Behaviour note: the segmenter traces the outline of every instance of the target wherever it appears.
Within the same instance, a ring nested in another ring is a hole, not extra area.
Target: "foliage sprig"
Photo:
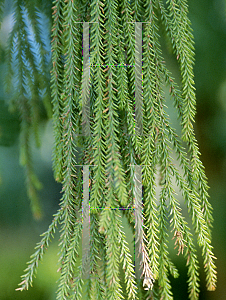
[[[18,290],[26,290],[32,283],[34,274],[57,224],[60,223],[60,277],[56,299],[80,299],[84,296],[88,299],[173,299],[169,273],[176,278],[179,274],[170,256],[171,250],[168,239],[173,238],[176,253],[185,257],[188,270],[188,289],[189,299],[196,300],[199,296],[199,267],[193,232],[197,235],[197,244],[202,250],[208,291],[216,289],[216,270],[211,242],[212,208],[208,200],[208,184],[194,132],[196,105],[193,68],[194,64],[194,41],[188,13],[187,0],[133,0],[129,1],[123,0],[54,0],[52,4],[52,39],[51,43],[52,57],[51,85],[48,80],[48,62],[46,58],[46,48],[40,27],[42,21],[38,1],[14,0],[14,25],[9,38],[8,65],[8,87],[15,81],[15,90],[11,103],[21,114],[21,161],[27,172],[27,185],[34,213],[40,214],[37,198],[37,190],[40,186],[34,171],[31,158],[30,137],[33,132],[39,145],[38,126],[41,118],[40,105],[45,107],[47,116],[52,117],[54,134],[53,165],[55,180],[62,183],[62,196],[59,210],[32,257]],[[84,218],[83,195],[89,187],[89,205],[88,212],[90,220],[89,261],[89,277],[84,281],[85,263],[78,258],[80,245],[84,230]],[[141,278],[136,278],[134,267],[136,259],[132,260],[121,219],[121,215],[125,216],[137,237],[134,244],[138,247],[141,260]],[[164,30],[177,61],[181,77],[178,84],[168,68],[162,51],[160,26]],[[172,126],[167,112],[164,91],[166,86],[177,111],[181,129],[180,137]],[[88,62],[83,56],[85,34],[83,30],[88,23],[89,29],[90,56]],[[186,220],[176,189],[180,192],[185,201],[191,220]],[[137,44],[138,25],[142,27],[142,45]],[[89,184],[83,181],[85,167],[89,166]],[[134,109],[134,99],[138,95],[140,110]],[[142,48],[143,56],[140,65],[136,58]],[[142,119],[142,135],[136,130]],[[83,119],[88,103],[90,115]],[[141,171],[141,180],[137,173],[138,165]],[[52,104],[48,101],[51,88]],[[139,179],[143,189],[139,191]]]

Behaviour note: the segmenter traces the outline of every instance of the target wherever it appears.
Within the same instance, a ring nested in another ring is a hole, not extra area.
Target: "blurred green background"
[[[19,124],[18,115],[8,113],[7,103],[7,97],[4,93],[3,86],[3,78],[5,70],[6,38],[12,21],[10,9],[12,2],[7,0],[6,10],[0,35],[0,170],[1,177],[0,194],[0,299],[50,300],[55,299],[56,281],[59,275],[57,271],[58,267],[57,263],[59,250],[57,246],[59,233],[57,234],[39,267],[37,276],[33,283],[34,287],[22,293],[15,291],[25,268],[30,256],[34,251],[34,246],[40,239],[39,235],[46,230],[52,218],[52,214],[57,212],[61,186],[54,182],[51,166],[51,153],[53,141],[51,121],[44,122],[40,128],[40,134],[42,138],[42,145],[39,149],[33,148],[33,156],[36,171],[44,187],[39,193],[44,214],[42,221],[35,221],[32,217],[24,184],[25,180],[23,170],[19,164],[19,148],[18,144]],[[189,0],[190,17],[194,32],[196,53],[195,76],[195,81],[197,97],[196,134],[202,154],[201,158],[205,166],[210,188],[210,201],[214,209],[214,225],[212,237],[212,242],[217,260],[218,282],[217,290],[213,292],[206,292],[202,263],[200,263],[201,283],[200,299],[210,300],[217,299],[226,299],[225,293],[226,279],[226,17],[225,0]],[[186,272],[185,261],[175,255],[173,259],[180,272],[180,277],[172,280],[174,296],[175,300],[188,299],[187,295]],[[176,63],[171,54],[167,54],[167,60],[177,78],[178,75]],[[169,112],[172,116],[172,123],[177,126],[175,115],[169,103]],[[201,254],[199,253],[200,262],[202,262]]]

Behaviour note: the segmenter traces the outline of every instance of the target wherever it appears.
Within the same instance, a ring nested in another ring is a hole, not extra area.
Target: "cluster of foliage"
[[[58,211],[31,258],[18,290],[26,290],[31,285],[40,260],[46,250],[58,223],[61,231],[60,244],[60,277],[56,299],[81,299],[83,293],[87,299],[167,299],[173,299],[169,276],[178,277],[178,271],[169,257],[168,241],[170,237],[169,228],[173,233],[178,254],[185,256],[188,269],[188,287],[189,299],[199,299],[199,269],[193,235],[181,211],[181,205],[176,195],[174,181],[180,190],[186,203],[203,257],[207,289],[214,290],[216,286],[216,273],[211,243],[212,209],[208,199],[208,186],[193,129],[196,102],[193,76],[194,54],[194,43],[188,15],[187,0],[101,0],[54,0],[52,4],[52,37],[51,44],[52,58],[51,80],[48,48],[43,33],[44,20],[49,17],[49,4],[44,1],[14,0],[14,22],[8,44],[8,64],[7,85],[9,90],[13,89],[11,107],[19,111],[21,120],[20,135],[21,163],[26,170],[27,186],[33,212],[37,218],[41,215],[37,192],[41,185],[35,174],[32,164],[30,145],[32,134],[39,146],[38,128],[44,108],[48,117],[53,119],[54,132],[53,167],[55,179],[62,184],[63,194]],[[90,262],[88,279],[84,279],[84,261],[77,258],[84,225],[83,198],[87,184],[84,167],[89,165],[89,174]],[[120,215],[121,210],[137,233],[135,244],[139,244],[139,254],[142,258],[142,277],[137,279]],[[178,62],[182,81],[177,85],[165,63],[160,42],[160,27],[164,30],[164,34]],[[181,126],[181,138],[177,135],[175,129],[171,126],[165,106],[164,87],[168,86],[170,95],[178,114]],[[142,24],[142,75],[136,59],[136,24]],[[83,54],[84,24],[89,24],[90,54],[89,63]],[[134,113],[134,94],[141,96],[142,116]],[[140,169],[142,180],[142,204],[138,198],[139,190],[137,180]],[[83,120],[88,98],[90,102],[88,119]],[[160,174],[160,194],[156,195],[157,175]],[[123,279],[120,274],[121,269],[125,270]],[[177,165],[171,156],[175,153]],[[138,130],[141,122],[143,131]]]

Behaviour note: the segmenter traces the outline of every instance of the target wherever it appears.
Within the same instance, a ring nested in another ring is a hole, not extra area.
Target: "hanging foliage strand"
[[[8,74],[6,80],[8,89],[16,82],[10,106],[21,112],[21,164],[25,167],[28,192],[34,215],[39,218],[41,212],[36,192],[41,186],[35,174],[31,158],[31,137],[33,133],[39,146],[40,104],[45,107],[48,118],[52,117],[54,134],[53,167],[55,180],[62,183],[62,197],[59,209],[28,264],[18,290],[27,290],[32,284],[34,275],[58,223],[60,227],[60,276],[57,293],[57,300],[73,299],[174,299],[169,276],[178,277],[178,270],[169,257],[170,248],[167,243],[172,237],[178,255],[184,255],[188,269],[188,287],[189,299],[196,300],[199,296],[199,267],[192,230],[197,235],[197,244],[202,250],[207,289],[213,291],[216,287],[216,270],[211,242],[212,208],[208,200],[208,186],[193,128],[196,104],[193,69],[194,63],[194,41],[188,13],[187,0],[133,0],[129,1],[123,0],[54,0],[52,4],[52,58],[51,85],[48,80],[48,62],[45,57],[46,47],[40,28],[42,18],[38,1],[14,0],[14,25],[9,37],[8,54]],[[90,236],[89,245],[90,260],[88,280],[83,278],[85,271],[84,261],[79,258],[84,221],[83,215],[84,173],[82,166],[89,166],[89,197]],[[181,78],[180,83],[176,83],[165,62],[160,41],[160,25],[165,32],[177,60]],[[137,255],[141,257],[141,279],[137,277],[121,218],[124,214],[137,236],[135,244],[139,246]],[[164,91],[166,86],[177,111],[181,127],[181,136],[172,128],[166,106]],[[90,105],[90,135],[84,135],[83,113],[88,97]],[[82,54],[84,50],[84,24],[89,24],[89,56],[88,68]],[[142,30],[142,81],[137,77],[140,73],[140,65],[136,58],[139,53],[138,36],[138,23]],[[185,221],[182,211],[182,206],[176,194],[176,189],[180,190],[187,206],[191,221]],[[139,95],[143,107],[137,116],[133,104]],[[142,119],[142,135],[136,131]],[[142,176],[137,176],[138,165]],[[142,202],[138,197],[142,192]],[[52,101],[50,105],[50,86]],[[2,0],[0,10],[2,15]]]

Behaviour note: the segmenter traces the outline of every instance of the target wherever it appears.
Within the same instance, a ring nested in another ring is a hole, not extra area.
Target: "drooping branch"
[[[199,246],[202,250],[208,290],[214,290],[216,286],[216,274],[211,236],[212,208],[208,200],[208,185],[194,133],[194,122],[196,105],[193,68],[194,64],[194,42],[188,14],[187,0],[134,0],[130,1],[108,0],[54,0],[53,4],[51,89],[52,95],[52,112],[54,136],[53,165],[55,179],[63,184],[60,209],[57,215],[60,220],[61,274],[58,288],[57,299],[81,299],[84,293],[88,299],[94,299],[97,294],[100,299],[122,299],[126,294],[127,299],[142,299],[154,296],[156,287],[158,299],[173,299],[169,275],[178,276],[178,272],[169,256],[168,242],[170,234],[168,228],[172,229],[177,254],[185,256],[188,268],[188,283],[189,299],[199,299],[199,274],[194,238],[182,212],[180,200],[176,197],[174,179],[186,203]],[[21,114],[21,144],[23,163],[27,169],[28,187],[35,192],[38,186],[31,163],[29,145],[31,131],[38,137],[38,126],[40,121],[39,106],[42,100],[50,118],[50,106],[41,96],[40,90],[47,91],[51,87],[41,80],[49,77],[45,74],[46,62],[43,56],[45,51],[40,29],[40,15],[31,2],[15,0],[15,23],[9,39],[9,60],[9,86],[16,77],[15,97],[12,102]],[[135,231],[139,252],[142,257],[140,278],[136,278],[130,253],[121,219],[120,209]],[[32,277],[43,254],[42,248],[47,245],[51,233],[55,233],[56,217],[40,244],[22,278],[20,290],[27,289],[32,282]],[[181,76],[181,83],[176,83],[165,61],[160,40],[160,26],[164,28],[176,58]],[[90,256],[87,285],[82,278],[84,274],[84,262],[80,263],[77,257],[85,226],[89,228],[90,237],[89,244]],[[166,110],[164,86],[168,86],[171,98],[178,113],[181,127],[181,136],[177,136]],[[88,212],[90,224],[82,224],[89,219],[82,218],[84,194],[89,196]],[[89,192],[83,177],[81,166],[89,167]],[[29,36],[29,25],[33,28],[36,43],[39,50],[35,52]],[[141,187],[137,188],[137,165],[141,170]],[[157,191],[157,177],[160,173],[159,195]],[[188,152],[181,146],[187,144]],[[13,59],[16,63],[16,71],[13,66]],[[172,152],[176,153],[176,158],[172,158]],[[120,278],[121,270],[126,274]],[[144,284],[138,286],[141,278]]]

